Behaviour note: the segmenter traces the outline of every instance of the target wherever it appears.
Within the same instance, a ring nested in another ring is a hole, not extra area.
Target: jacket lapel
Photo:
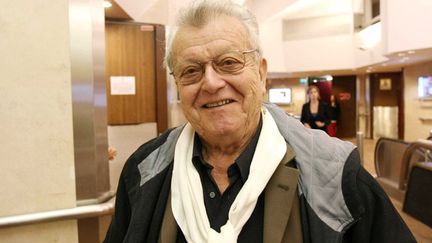
[[[264,220],[263,243],[277,243],[282,241],[292,209],[293,201],[297,195],[296,194],[299,172],[296,168],[290,167],[286,164],[294,158],[295,154],[291,146],[287,144],[287,152],[267,185],[265,193]]]
[[[159,242],[157,243],[175,243],[177,238],[177,224],[173,215],[171,207],[171,192],[168,197],[168,198],[163,218],[162,223],[160,234]]]

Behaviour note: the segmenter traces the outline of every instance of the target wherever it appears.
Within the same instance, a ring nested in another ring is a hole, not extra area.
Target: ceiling
[[[362,74],[375,73],[394,72],[398,72],[402,71],[404,67],[422,63],[432,61],[432,47],[427,49],[422,49],[413,51],[409,51],[401,52],[386,56],[388,60],[384,62],[374,64],[356,68],[354,69],[332,70],[318,70],[301,72],[283,73],[269,73],[269,78],[287,78],[313,76],[321,76],[329,74],[335,76],[353,75]]]
[[[116,1],[109,1],[112,5],[111,7],[107,8],[105,8],[105,18],[108,20],[127,21],[132,21],[133,19],[118,5]]]

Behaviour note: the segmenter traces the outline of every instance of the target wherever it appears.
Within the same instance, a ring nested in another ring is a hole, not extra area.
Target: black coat
[[[416,242],[409,230],[382,189],[369,173],[359,164],[359,153],[355,149],[347,159],[343,168],[341,185],[345,202],[354,220],[338,232],[331,229],[315,212],[304,196],[300,196],[300,204],[301,224],[304,243],[362,243],[366,242],[373,243],[407,243]],[[141,162],[148,157],[152,157],[154,151],[160,152],[159,147],[166,141],[168,136],[173,131],[169,131],[143,145],[128,159],[121,174],[116,197],[115,213],[104,243],[119,243],[123,242],[138,243],[155,243],[159,241],[161,227],[170,190],[172,173],[172,161],[163,169],[155,174],[140,175],[139,167]],[[141,176],[148,176],[150,179],[140,186],[140,180]]]

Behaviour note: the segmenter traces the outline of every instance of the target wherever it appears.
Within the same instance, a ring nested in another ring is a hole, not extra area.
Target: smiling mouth
[[[204,107],[207,108],[213,108],[221,106],[234,102],[234,100],[228,99],[224,99],[226,100],[221,100],[213,103],[205,104]]]

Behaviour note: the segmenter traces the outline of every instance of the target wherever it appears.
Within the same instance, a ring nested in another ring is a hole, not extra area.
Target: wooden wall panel
[[[143,29],[143,25],[133,24],[109,23],[106,24],[106,72],[108,120],[108,124],[112,125],[125,124],[136,124],[150,122],[156,122],[156,98],[155,75],[155,52],[154,27],[146,25]],[[110,76],[134,76],[136,81],[136,95],[111,95]]]
[[[356,118],[357,114],[356,93],[356,76],[333,76],[332,87],[332,92],[336,97],[340,105],[340,113],[337,125],[337,137],[342,138],[351,138],[356,137]]]
[[[159,134],[165,131],[168,127],[168,118],[167,89],[167,72],[164,67],[163,62],[165,54],[165,27],[162,25],[155,25],[155,57],[156,69],[155,73],[157,100],[156,107],[157,105],[157,130]]]

